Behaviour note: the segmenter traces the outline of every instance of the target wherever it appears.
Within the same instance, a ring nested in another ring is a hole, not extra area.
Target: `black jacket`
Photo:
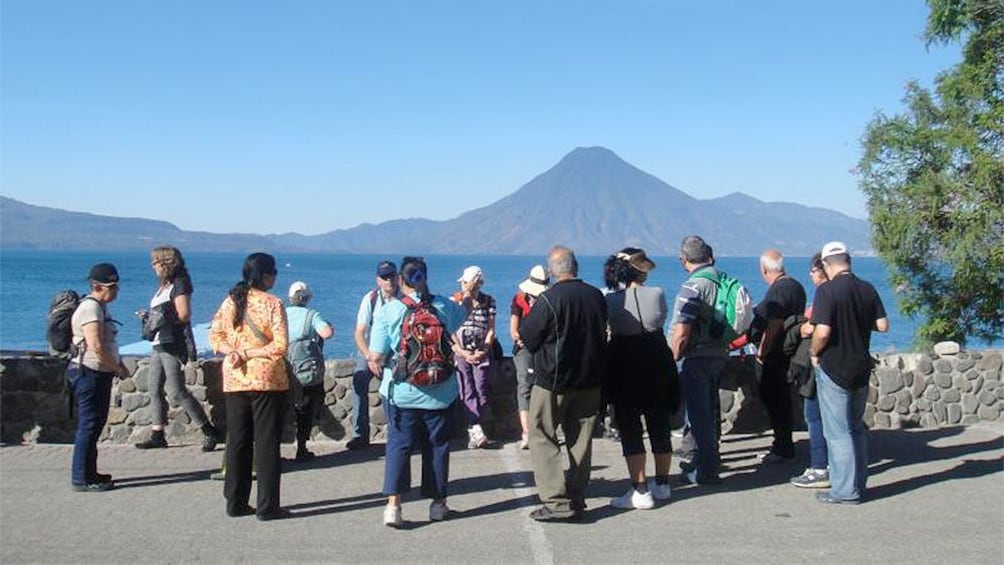
[[[520,324],[519,335],[526,346],[534,355],[534,385],[559,393],[568,390],[580,390],[599,387],[605,371],[607,340],[606,332],[607,320],[606,304],[602,294],[599,290],[577,279],[558,282],[551,288],[541,294],[528,315]]]

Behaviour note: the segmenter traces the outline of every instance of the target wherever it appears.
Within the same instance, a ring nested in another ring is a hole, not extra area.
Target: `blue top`
[[[384,367],[379,392],[388,401],[399,407],[435,410],[447,408],[455,401],[459,393],[457,378],[450,378],[436,385],[418,387],[406,382],[393,382],[393,373],[396,354],[401,338],[401,330],[407,308],[401,301],[394,301],[384,305],[375,314],[370,337],[369,350],[384,355]],[[432,306],[450,334],[456,332],[467,316],[466,309],[446,298],[433,294]],[[414,300],[419,301],[417,294],[411,294]]]
[[[307,315],[312,310],[303,306],[288,306],[286,309],[287,318],[288,336],[289,342],[304,336],[302,334]],[[319,312],[315,311],[315,315],[312,322],[313,331],[318,332],[325,327],[330,325],[322,316]]]

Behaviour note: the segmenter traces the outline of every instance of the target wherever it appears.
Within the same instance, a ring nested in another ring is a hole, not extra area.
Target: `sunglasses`
[[[95,283],[99,286],[106,288],[114,288],[118,287],[119,283],[117,282],[114,282],[110,283]]]
[[[379,275],[379,278],[385,281],[389,281],[395,278],[398,275],[395,273],[391,273],[393,274]]]

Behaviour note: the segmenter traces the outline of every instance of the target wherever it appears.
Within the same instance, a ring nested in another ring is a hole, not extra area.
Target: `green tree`
[[[889,117],[880,112],[869,124],[863,139],[864,150],[858,169],[873,229],[873,244],[888,266],[903,314],[923,320],[915,337],[918,346],[947,339],[965,343],[967,338],[1000,339],[1004,328],[1004,110],[1004,0],[928,0],[930,11],[925,37],[928,44],[964,41],[962,62],[937,76],[933,93],[913,82],[906,86],[905,113]]]

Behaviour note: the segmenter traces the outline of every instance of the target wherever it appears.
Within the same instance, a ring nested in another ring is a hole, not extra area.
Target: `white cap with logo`
[[[837,241],[833,241],[824,245],[821,251],[821,258],[824,259],[831,256],[841,254],[848,254],[847,247],[843,242]]]

